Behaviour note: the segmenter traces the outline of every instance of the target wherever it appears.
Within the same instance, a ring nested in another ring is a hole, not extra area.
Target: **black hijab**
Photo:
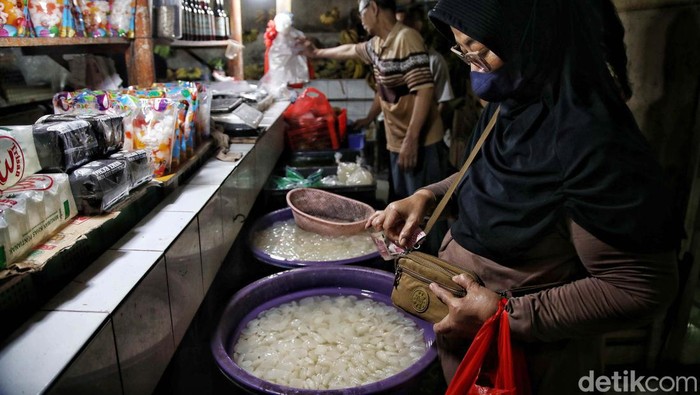
[[[493,131],[459,188],[459,219],[451,228],[455,240],[470,251],[499,262],[516,264],[518,258],[568,217],[604,242],[621,249],[633,251],[659,251],[674,248],[679,239],[679,224],[663,175],[621,94],[609,70],[603,43],[605,34],[600,13],[615,9],[600,6],[605,0],[440,0],[430,14],[431,21],[449,40],[455,40],[450,30],[452,26],[485,45],[505,61],[504,66],[521,75],[526,82],[504,102],[488,104],[475,130],[472,146],[499,104],[502,112]]]

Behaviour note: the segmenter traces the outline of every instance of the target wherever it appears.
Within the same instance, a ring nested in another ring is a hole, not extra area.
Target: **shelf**
[[[15,101],[8,101],[4,104],[0,104],[0,110],[24,105],[34,103],[40,103],[47,102],[53,99],[54,93],[47,94],[39,94],[35,96]]]
[[[200,41],[178,40],[169,41],[171,40],[165,40],[162,45],[170,45],[171,47],[190,48],[207,48],[226,47],[229,40],[218,40]],[[160,40],[158,43],[161,44]]]
[[[84,37],[62,38],[50,38],[40,37],[28,38],[6,37],[4,38],[0,38],[0,48],[5,47],[28,47],[51,46],[83,46],[106,45],[112,45],[119,44],[128,46],[132,41],[124,38],[94,38]]]

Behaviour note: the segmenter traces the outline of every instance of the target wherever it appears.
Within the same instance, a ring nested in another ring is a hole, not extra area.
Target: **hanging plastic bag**
[[[270,45],[266,52],[266,64],[268,68],[265,75],[261,78],[261,84],[263,88],[275,97],[282,97],[287,90],[287,86],[302,84],[309,81],[309,69],[306,57],[300,54],[300,48],[296,41],[304,36],[302,32],[292,27],[292,15],[288,13],[280,13],[275,16],[274,21],[274,27],[275,33]]]
[[[445,395],[529,395],[531,390],[523,351],[516,345],[511,343],[508,315],[504,309],[506,304],[506,299],[502,299],[496,313],[486,321],[478,332],[458,368],[454,377],[448,387]]]

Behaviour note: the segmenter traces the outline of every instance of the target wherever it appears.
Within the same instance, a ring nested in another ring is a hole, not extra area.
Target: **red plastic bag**
[[[511,343],[508,315],[504,308],[507,300],[502,299],[496,313],[484,323],[476,335],[465,356],[460,364],[454,377],[448,387],[445,395],[529,395],[531,390],[523,351],[516,345]]]
[[[322,92],[310,86],[303,91],[296,101],[287,108],[283,115],[288,127],[286,133],[288,144],[292,150],[305,150],[340,149],[340,141],[336,127],[336,118],[334,110],[327,98]]]

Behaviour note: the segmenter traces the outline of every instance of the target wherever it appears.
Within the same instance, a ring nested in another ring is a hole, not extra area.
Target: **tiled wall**
[[[325,94],[333,106],[347,109],[348,119],[350,121],[365,117],[369,111],[374,97],[374,92],[364,79],[328,80],[312,80],[308,85],[319,90]]]

